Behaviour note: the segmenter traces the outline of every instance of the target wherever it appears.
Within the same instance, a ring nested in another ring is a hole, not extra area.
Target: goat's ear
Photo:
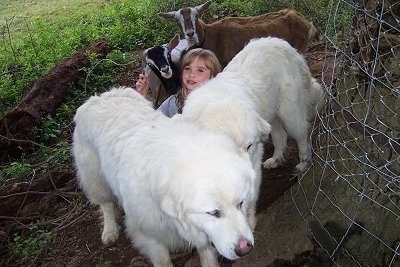
[[[145,49],[142,54],[142,68],[143,68],[145,67],[147,63],[146,59],[147,53],[149,49],[150,48],[146,49]]]
[[[213,1],[207,1],[207,2],[201,5],[196,6],[195,8],[197,11],[199,15],[203,15],[203,13],[209,9],[211,5],[211,2]]]
[[[162,13],[158,13],[158,15],[159,17],[167,20],[170,19],[175,19],[175,15],[176,11],[172,11],[170,12]]]
[[[173,49],[179,44],[180,38],[179,34],[176,34],[170,41],[167,46],[167,48],[170,52]]]
[[[148,52],[150,48],[146,48],[148,49],[143,50],[142,55],[142,59],[145,59],[147,55],[147,51]]]

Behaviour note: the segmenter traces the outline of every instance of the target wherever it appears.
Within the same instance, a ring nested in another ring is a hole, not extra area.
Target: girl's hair
[[[210,69],[211,73],[211,78],[215,77],[221,70],[222,68],[219,61],[216,56],[212,51],[206,49],[198,48],[193,48],[195,49],[190,49],[183,57],[181,61],[181,69],[183,69],[194,61],[194,59],[198,58],[202,60],[207,68]]]
[[[195,48],[187,51],[184,55],[181,60],[181,71],[187,66],[191,64],[197,58],[202,60],[207,68],[210,69],[211,78],[215,77],[220,71],[221,73],[222,68],[219,61],[216,56],[212,51],[206,49],[200,48]],[[181,113],[186,96],[186,91],[182,88],[177,96],[177,102],[178,112]]]

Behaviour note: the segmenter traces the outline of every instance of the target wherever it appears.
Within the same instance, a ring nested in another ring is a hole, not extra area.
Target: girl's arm
[[[178,113],[178,109],[176,103],[176,95],[172,95],[165,100],[163,102],[158,108],[157,111],[159,111],[171,118],[173,116]]]

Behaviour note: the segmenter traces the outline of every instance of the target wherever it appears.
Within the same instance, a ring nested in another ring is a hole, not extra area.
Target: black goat
[[[155,105],[157,108],[161,101],[170,95],[177,93],[181,86],[180,72],[179,63],[181,51],[179,50],[173,58],[171,54],[178,45],[180,41],[179,39],[179,35],[175,35],[168,44],[153,47],[146,49],[143,53],[143,67],[145,75],[148,76],[149,80],[150,88],[154,88],[151,91],[152,96],[155,101]],[[160,88],[161,83],[165,92]],[[187,41],[183,40],[184,44]]]

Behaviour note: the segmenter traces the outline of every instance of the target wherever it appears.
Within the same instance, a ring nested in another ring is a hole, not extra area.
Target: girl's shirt
[[[177,95],[172,95],[165,100],[164,100],[162,104],[158,107],[157,111],[159,111],[163,113],[170,118],[174,116],[174,115],[178,113],[178,108],[176,104],[177,102]]]

